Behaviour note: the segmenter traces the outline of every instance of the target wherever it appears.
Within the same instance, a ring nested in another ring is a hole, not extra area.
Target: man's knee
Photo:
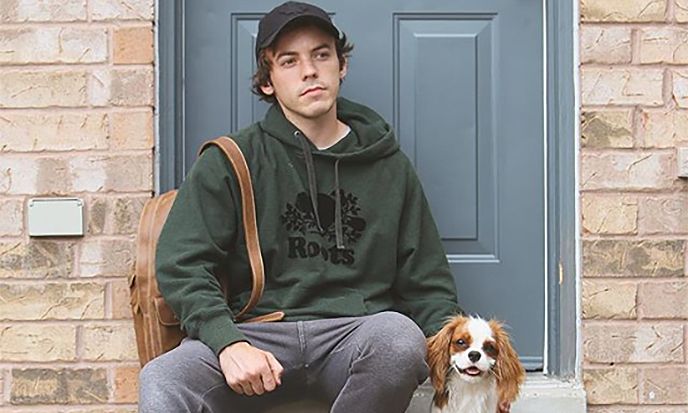
[[[393,312],[384,312],[371,316],[369,330],[373,333],[368,337],[366,346],[376,357],[381,363],[386,363],[385,368],[402,370],[408,372],[413,372],[424,379],[427,375],[428,369],[426,362],[426,344],[425,337],[421,329],[409,318],[399,313]]]
[[[198,396],[213,386],[223,382],[223,378],[220,373],[211,367],[210,359],[214,356],[210,350],[197,340],[184,341],[180,346],[148,362],[139,373],[139,406],[140,412],[157,411],[182,411],[181,406],[190,406]]]
[[[166,398],[165,393],[170,388],[164,383],[169,374],[164,373],[164,368],[160,365],[159,360],[155,359],[148,362],[139,373],[139,412],[150,412],[155,411],[156,406],[160,403],[160,401]]]

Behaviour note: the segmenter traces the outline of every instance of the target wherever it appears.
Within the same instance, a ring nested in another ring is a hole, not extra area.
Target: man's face
[[[275,96],[285,114],[292,122],[300,120],[316,120],[335,109],[335,104],[339,89],[340,81],[346,75],[346,65],[340,66],[335,47],[335,39],[328,33],[313,25],[306,25],[286,31],[280,35],[266,52],[271,65],[270,76],[271,84],[261,86],[263,93]]]

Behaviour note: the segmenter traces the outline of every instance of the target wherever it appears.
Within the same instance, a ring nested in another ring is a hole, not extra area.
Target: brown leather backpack
[[[144,205],[138,228],[135,272],[130,280],[130,295],[139,359],[141,367],[152,359],[178,346],[185,334],[176,316],[159,292],[155,270],[155,256],[157,241],[167,216],[176,196],[176,189],[150,199]],[[242,216],[246,241],[253,279],[252,290],[249,300],[244,307],[235,317],[235,322],[277,321],[284,317],[284,312],[276,312],[242,321],[243,316],[254,307],[261,297],[264,286],[264,270],[259,243],[256,220],[254,199],[249,171],[244,157],[236,143],[229,137],[223,136],[206,142],[201,147],[199,154],[209,145],[217,145],[224,153],[230,161],[238,180],[241,192]],[[219,276],[224,295],[228,297],[227,281]]]

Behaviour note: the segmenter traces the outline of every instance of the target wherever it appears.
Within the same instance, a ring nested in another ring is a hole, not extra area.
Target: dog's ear
[[[437,407],[442,407],[446,405],[448,401],[448,393],[446,387],[446,380],[450,367],[450,358],[449,349],[453,333],[456,323],[453,319],[445,324],[441,330],[427,340],[427,358],[430,371],[430,379],[435,391],[433,401]]]
[[[508,335],[499,321],[491,320],[489,324],[495,336],[498,352],[495,368],[495,372],[499,394],[499,400],[511,403],[515,400],[518,395],[521,386],[525,378],[525,370],[520,362],[517,354],[512,345]]]

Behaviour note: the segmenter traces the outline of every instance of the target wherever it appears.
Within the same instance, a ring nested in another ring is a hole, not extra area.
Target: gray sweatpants
[[[148,363],[141,372],[139,392],[139,412],[148,413],[173,412],[193,412],[234,413],[259,412],[278,407],[284,403],[305,398],[317,397],[331,406],[331,413],[403,413],[408,406],[414,391],[428,376],[428,367],[425,360],[426,351],[425,337],[417,325],[406,316],[393,312],[384,312],[374,315],[309,321],[243,324],[238,325],[254,347],[273,353],[284,368],[281,385],[274,391],[258,396],[246,396],[235,393],[226,383],[217,358],[211,350],[198,340],[185,339],[180,346]]]

